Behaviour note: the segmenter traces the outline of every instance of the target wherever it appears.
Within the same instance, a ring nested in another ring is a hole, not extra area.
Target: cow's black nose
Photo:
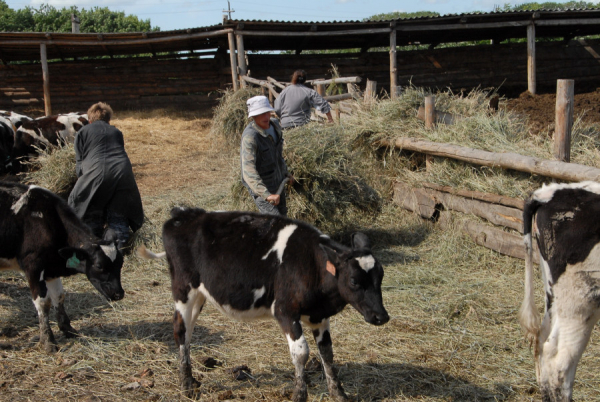
[[[111,300],[114,301],[118,301],[124,298],[124,290],[120,290],[112,294]]]

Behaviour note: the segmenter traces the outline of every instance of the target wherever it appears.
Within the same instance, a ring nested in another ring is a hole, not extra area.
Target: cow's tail
[[[525,332],[525,334],[530,340],[535,341],[537,337],[540,327],[540,320],[539,313],[535,304],[534,292],[533,252],[532,231],[533,218],[538,208],[543,204],[531,198],[524,206],[523,214],[524,236],[524,242],[526,250],[525,265],[525,283],[524,298],[519,313],[519,321],[521,326]]]
[[[138,257],[146,259],[161,259],[165,258],[166,254],[164,251],[160,253],[156,254],[149,250],[143,245],[142,245],[138,248],[136,253]]]

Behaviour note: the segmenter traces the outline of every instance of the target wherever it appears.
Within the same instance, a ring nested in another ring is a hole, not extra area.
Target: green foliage
[[[385,21],[389,20],[409,18],[430,17],[438,17],[441,15],[436,12],[427,11],[409,12],[411,13],[403,12],[396,11],[394,12],[377,14],[367,18],[363,19],[363,21]]]
[[[22,9],[16,10],[11,9],[4,0],[0,0],[0,31],[5,32],[71,32],[71,14],[77,15],[80,21],[80,33],[137,32],[160,31],[158,27],[152,27],[149,19],[141,20],[133,15],[127,15],[123,12],[110,11],[107,7],[94,7],[88,10],[84,8],[80,10],[75,6],[60,9],[48,4],[43,4],[36,8],[28,6]]]
[[[565,3],[550,2],[546,2],[542,3],[534,2],[525,3],[518,5],[512,5],[509,3],[504,4],[504,6],[495,11],[514,11],[537,10],[545,9],[548,10],[561,10],[576,9],[597,8],[597,4],[592,2],[578,1],[570,1]]]

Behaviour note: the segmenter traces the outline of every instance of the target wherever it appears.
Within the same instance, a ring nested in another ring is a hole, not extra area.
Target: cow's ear
[[[65,247],[58,251],[59,255],[66,260],[66,267],[74,269],[81,273],[85,273],[86,265],[85,261],[90,258],[89,257],[88,253],[83,250],[77,248],[69,247]]]
[[[324,245],[320,245],[321,249],[323,250],[324,254],[323,258],[321,260],[324,266],[325,270],[337,278],[339,275],[339,270],[340,269],[336,268],[341,266],[341,261],[340,256],[337,251],[329,247]]]
[[[367,236],[364,234],[360,232],[355,232],[357,233],[352,234],[351,240],[352,248],[356,250],[357,249],[369,249],[370,251],[371,246],[370,242]]]

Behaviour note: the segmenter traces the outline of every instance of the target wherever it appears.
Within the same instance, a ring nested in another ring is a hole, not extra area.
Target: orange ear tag
[[[335,276],[336,274],[336,269],[334,265],[329,261],[327,261],[326,266],[326,270],[330,273]]]

